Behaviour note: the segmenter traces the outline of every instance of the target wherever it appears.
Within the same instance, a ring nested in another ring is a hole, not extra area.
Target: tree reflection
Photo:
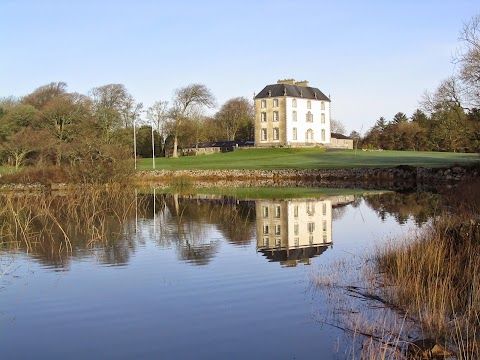
[[[416,225],[421,225],[425,223],[436,213],[439,208],[439,196],[431,193],[400,193],[391,192],[387,193],[371,195],[364,197],[365,202],[371,209],[375,211],[380,218],[384,221],[389,217],[393,218],[400,224],[406,223],[409,219],[413,219]]]

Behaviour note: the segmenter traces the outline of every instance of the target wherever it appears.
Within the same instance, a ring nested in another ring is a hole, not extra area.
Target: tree
[[[459,67],[459,79],[462,81],[464,102],[469,109],[476,108],[480,108],[480,14],[475,16],[467,23],[465,23],[459,37],[462,46],[457,51],[455,61]]]
[[[399,112],[397,113],[396,113],[392,121],[392,123],[396,125],[406,122],[408,122],[408,118],[405,113]]]
[[[248,126],[249,123],[253,124],[254,118],[254,111],[252,103],[244,97],[237,97],[229,100],[223,104],[221,108],[217,113],[215,117],[219,124],[220,128],[222,128],[224,132],[226,140],[230,140],[232,141],[237,139],[237,135],[240,129],[245,126]]]
[[[331,119],[331,132],[344,135],[346,133],[346,129],[343,123],[339,120],[335,119]]]
[[[181,133],[182,126],[185,122],[198,108],[215,106],[215,98],[209,89],[204,84],[192,84],[175,90],[174,94],[173,105],[169,112],[170,116],[169,128],[169,132],[173,138],[173,157],[178,157],[178,138]]]
[[[382,115],[376,122],[374,126],[377,129],[381,131],[384,131],[388,125],[386,120]]]
[[[22,104],[30,105],[40,110],[50,101],[54,98],[61,95],[66,94],[67,84],[63,82],[52,82],[46,85],[45,85],[38,88],[28,95],[27,95],[21,99]]]
[[[129,95],[124,85],[120,84],[110,84],[95,88],[90,91],[90,96],[92,100],[92,108],[97,124],[102,131],[106,142],[111,142],[111,136],[114,131],[122,127],[122,119],[122,111],[124,111],[126,101]]]
[[[71,139],[76,132],[76,126],[79,126],[85,119],[90,117],[89,101],[86,96],[76,93],[72,93],[68,94],[63,94],[49,100],[43,107],[39,115],[40,121],[35,125],[39,128],[49,129],[58,139],[62,141]]]
[[[160,101],[155,102],[152,106],[148,108],[147,113],[147,119],[150,121],[151,125],[156,131],[160,139],[161,149],[164,150],[165,146],[165,142],[168,135],[167,127],[169,118],[168,117],[168,101]]]
[[[1,139],[18,131],[22,128],[24,128],[32,125],[38,113],[37,109],[31,105],[25,105],[21,104],[13,107],[4,114],[0,120],[0,139]]]
[[[12,158],[12,162],[16,169],[22,166],[27,155],[42,148],[45,144],[49,136],[40,131],[35,131],[30,128],[22,128],[21,130],[8,136],[2,144],[1,148],[8,156]]]
[[[143,109],[143,102],[136,103],[134,99],[131,95],[127,93],[123,101],[120,106],[120,112],[122,120],[122,126],[126,128],[129,127],[134,127],[136,123],[139,119],[141,113]]]

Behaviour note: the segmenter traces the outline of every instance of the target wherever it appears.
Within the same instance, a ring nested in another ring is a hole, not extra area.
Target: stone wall
[[[451,168],[437,169],[418,168],[407,166],[400,166],[395,168],[385,169],[381,168],[371,169],[328,169],[280,170],[181,170],[175,171],[161,170],[138,173],[136,177],[139,182],[155,183],[160,186],[167,186],[171,183],[172,179],[181,177],[190,178],[195,186],[217,187],[230,186],[303,186],[378,189],[389,189],[396,190],[409,189],[430,190],[446,186],[453,186],[464,179],[479,177],[479,168],[455,166]]]

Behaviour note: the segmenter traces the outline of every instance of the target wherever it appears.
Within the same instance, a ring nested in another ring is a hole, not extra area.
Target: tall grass
[[[480,180],[463,185],[446,195],[444,210],[421,232],[398,243],[391,243],[378,249],[375,255],[375,270],[383,275],[383,286],[378,288],[385,299],[413,317],[418,323],[423,333],[441,343],[452,344],[459,358],[476,359],[480,356],[479,348],[480,339]]]
[[[135,210],[135,195],[132,190],[118,188],[111,186],[90,186],[82,187],[70,192],[60,193],[37,192],[31,193],[0,193],[0,249],[14,251],[20,249],[27,252],[38,251],[42,253],[50,252],[56,256],[74,251],[73,240],[84,242],[86,246],[93,246],[100,242],[107,242],[120,235],[122,227]]]

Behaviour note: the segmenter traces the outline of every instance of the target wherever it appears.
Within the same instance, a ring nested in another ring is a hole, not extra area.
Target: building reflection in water
[[[321,254],[333,244],[332,235],[332,207],[347,204],[354,201],[354,195],[346,195],[344,196],[333,196],[321,199],[261,200],[256,200],[256,219],[257,251],[262,253],[269,261],[278,262],[283,266],[295,266],[300,263],[309,265],[312,258]]]

